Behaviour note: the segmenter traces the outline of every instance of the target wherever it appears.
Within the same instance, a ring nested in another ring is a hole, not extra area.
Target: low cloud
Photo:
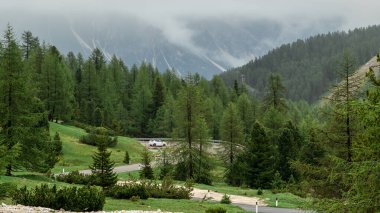
[[[4,28],[8,22],[15,23],[16,27],[23,30],[35,25],[35,22],[41,22],[41,16],[46,18],[62,16],[73,22],[80,21],[83,17],[92,18],[92,24],[104,20],[112,21],[115,16],[124,18],[133,17],[157,28],[170,43],[182,47],[191,52],[207,58],[207,51],[195,43],[194,38],[196,32],[187,25],[189,20],[225,19],[257,20],[269,20],[278,22],[282,27],[282,38],[290,37],[294,38],[301,37],[300,32],[310,29],[310,31],[323,33],[330,20],[339,20],[340,26],[333,26],[335,30],[344,30],[378,24],[380,19],[380,0],[365,0],[361,1],[355,0],[289,0],[285,1],[279,0],[194,0],[190,1],[174,0],[71,0],[0,0],[0,27]],[[233,66],[240,65],[253,56],[249,54],[245,56],[235,56],[225,50],[221,50],[219,55],[211,57],[217,60],[224,60]],[[270,46],[283,41],[267,41]],[[82,40],[86,48],[90,48],[88,44]],[[81,37],[75,32],[76,37]],[[36,15],[40,19],[34,19]]]

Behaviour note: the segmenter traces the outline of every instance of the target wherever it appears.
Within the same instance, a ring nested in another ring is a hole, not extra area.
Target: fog
[[[7,0],[0,0],[0,30],[5,29],[5,24],[10,23],[19,35],[23,30],[30,30],[48,43],[63,43],[64,38],[55,38],[59,35],[59,27],[67,25],[61,20],[66,21],[73,34],[84,50],[90,50],[94,45],[83,39],[74,30],[72,26],[76,23],[85,21],[87,25],[96,25],[101,22],[105,23],[99,33],[106,33],[111,28],[122,27],[110,24],[116,19],[140,22],[155,28],[172,44],[186,49],[194,54],[211,57],[203,47],[195,42],[194,37],[199,33],[188,25],[192,22],[201,23],[205,20],[221,20],[226,21],[233,25],[235,23],[265,20],[275,23],[282,28],[277,40],[270,38],[262,41],[268,48],[277,46],[284,42],[288,42],[293,39],[306,37],[316,33],[325,33],[329,31],[345,30],[379,24],[380,16],[380,0],[266,0],[167,0]],[[246,57],[234,55],[222,49],[213,59],[228,61],[230,66],[237,66],[242,64],[253,57],[251,52]],[[128,34],[134,33],[134,30],[129,30]]]

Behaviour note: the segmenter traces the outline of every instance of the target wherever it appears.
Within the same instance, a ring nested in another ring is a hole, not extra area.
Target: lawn
[[[193,213],[198,213],[205,212],[205,210],[209,208],[222,207],[226,209],[228,213],[242,213],[247,212],[240,208],[232,205],[215,203],[211,202],[204,202],[192,200],[185,200],[163,199],[158,199],[150,198],[146,200],[142,200],[134,202],[127,200],[120,200],[108,198],[107,197],[105,206],[103,210],[109,211],[122,210],[146,210],[155,211],[159,209],[162,211],[178,212]]]
[[[84,130],[73,126],[69,126],[50,122],[50,133],[52,137],[53,137],[57,131],[60,135],[63,145],[63,156],[61,160],[56,165],[51,172],[61,172],[63,168],[66,171],[80,170],[83,169],[88,169],[92,162],[92,156],[95,151],[96,153],[96,147],[80,143],[79,138],[87,134]],[[140,154],[143,150],[143,146],[137,141],[133,139],[126,137],[118,136],[118,143],[115,147],[108,149],[112,152],[111,159],[115,161],[116,165],[123,165],[124,156],[126,149],[129,153],[131,162],[132,163],[138,162],[140,158]]]

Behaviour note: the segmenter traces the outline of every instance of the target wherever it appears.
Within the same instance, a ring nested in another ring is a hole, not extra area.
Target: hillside
[[[346,32],[338,32],[319,35],[311,37],[305,40],[298,40],[295,42],[283,45],[269,52],[264,56],[241,67],[232,69],[220,75],[226,83],[231,87],[235,79],[240,81],[243,76],[248,85],[254,88],[258,96],[262,96],[268,76],[271,72],[279,73],[282,77],[287,91],[287,98],[294,100],[306,100],[309,102],[315,102],[335,83],[339,80],[336,75],[336,71],[339,67],[338,61],[343,50],[347,48],[356,58],[356,64],[359,65],[363,64],[370,60],[378,51],[380,46],[380,26],[373,26],[365,28],[361,28]]]
[[[83,129],[72,126],[63,125],[51,122],[50,125],[50,133],[52,138],[56,132],[58,132],[62,141],[63,147],[63,155],[60,160],[56,165],[53,170],[53,172],[60,172],[63,168],[66,171],[71,171],[75,170],[88,169],[92,162],[92,156],[96,151],[96,147],[80,143],[79,141],[80,137],[87,134]],[[143,147],[139,142],[133,139],[126,137],[118,136],[118,143],[115,147],[108,149],[112,152],[111,159],[114,160],[116,165],[124,164],[123,162],[125,151],[128,151],[131,159],[131,163],[139,162],[141,154]]]

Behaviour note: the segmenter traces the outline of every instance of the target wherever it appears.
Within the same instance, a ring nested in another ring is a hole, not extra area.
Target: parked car
[[[150,140],[148,144],[150,145],[148,146],[155,147],[165,147],[167,145],[166,142],[164,142],[158,139],[159,140],[153,139],[155,140]]]

